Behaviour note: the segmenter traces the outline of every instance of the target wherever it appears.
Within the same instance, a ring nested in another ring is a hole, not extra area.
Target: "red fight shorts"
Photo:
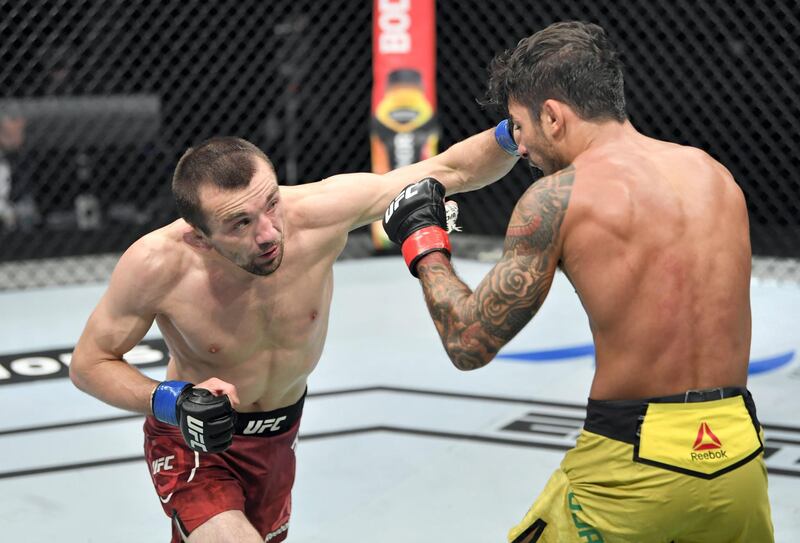
[[[236,431],[232,445],[223,453],[197,453],[187,446],[178,427],[162,423],[151,417],[147,417],[144,424],[144,449],[153,482],[165,512],[172,520],[172,543],[178,543],[185,540],[191,532],[215,515],[230,510],[240,510],[268,543],[283,542],[287,535],[291,506],[291,491],[295,476],[296,461],[294,451],[305,395],[296,404],[269,412],[237,414]]]

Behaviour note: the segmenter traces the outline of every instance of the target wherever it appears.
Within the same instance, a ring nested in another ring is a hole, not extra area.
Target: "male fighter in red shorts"
[[[438,177],[451,193],[473,190],[505,175],[516,161],[499,147],[491,129],[457,144],[434,158],[381,175],[344,173],[317,183],[280,187],[271,163],[263,152],[246,141],[234,138],[215,138],[188,150],[175,168],[172,189],[182,218],[137,240],[121,257],[107,290],[91,316],[75,350],[69,372],[77,387],[116,407],[145,414],[145,449],[153,480],[165,511],[173,520],[173,541],[277,542],[286,538],[295,465],[294,447],[308,378],[319,360],[326,335],[333,284],[333,264],[344,247],[349,231],[378,219],[395,194],[411,180],[430,175]],[[144,337],[155,320],[171,352],[166,381],[158,384],[127,364],[121,357]]]

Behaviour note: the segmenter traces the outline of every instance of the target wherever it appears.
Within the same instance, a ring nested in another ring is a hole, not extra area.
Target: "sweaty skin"
[[[454,365],[466,370],[483,366],[534,316],[546,297],[559,264],[573,285],[588,316],[596,351],[596,372],[589,396],[596,399],[636,399],[677,393],[690,389],[746,385],[751,333],[749,289],[751,259],[748,220],[744,197],[728,171],[703,151],[645,137],[627,122],[583,126],[564,104],[554,106],[582,135],[556,149],[531,128],[532,120],[526,109],[512,103],[509,108],[520,125],[520,154],[551,174],[539,180],[521,197],[510,220],[502,259],[473,292],[455,276],[448,260],[439,252],[424,257],[417,267],[431,314]]]
[[[261,159],[248,188],[226,192],[205,185],[199,192],[216,247],[212,247],[188,224],[180,219],[141,238],[122,255],[107,290],[91,316],[75,350],[69,373],[77,386],[113,406],[150,414],[150,396],[157,383],[123,361],[121,356],[139,342],[155,320],[171,352],[166,378],[189,381],[216,394],[228,394],[238,412],[267,411],[294,404],[305,391],[307,378],[319,361],[326,335],[333,288],[333,263],[345,245],[349,231],[378,219],[393,197],[406,185],[430,174],[440,179],[451,193],[474,190],[506,174],[515,162],[496,145],[491,129],[472,137],[429,160],[384,174],[342,174],[317,183],[279,187],[273,170]]]

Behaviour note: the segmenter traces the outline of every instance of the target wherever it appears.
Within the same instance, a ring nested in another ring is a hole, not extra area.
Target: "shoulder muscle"
[[[119,309],[126,309],[135,313],[152,311],[169,291],[181,276],[182,260],[180,253],[185,249],[176,242],[156,233],[151,233],[139,239],[126,250],[117,264],[111,278],[106,296],[113,305],[119,304]]]
[[[517,253],[534,253],[539,254],[556,248],[560,241],[560,232],[571,196],[575,175],[575,168],[570,166],[553,175],[542,178],[526,191],[516,205],[509,224],[506,239],[506,251],[513,251]]]

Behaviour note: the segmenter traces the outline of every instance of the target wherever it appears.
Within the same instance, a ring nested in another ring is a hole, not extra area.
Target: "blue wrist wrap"
[[[152,410],[156,419],[162,422],[176,426],[179,424],[177,417],[177,401],[182,391],[187,387],[192,385],[191,383],[182,381],[162,381],[156,388],[153,393],[152,402]]]
[[[508,119],[504,119],[495,127],[495,137],[498,144],[504,151],[513,156],[519,156],[518,147],[513,137]]]

